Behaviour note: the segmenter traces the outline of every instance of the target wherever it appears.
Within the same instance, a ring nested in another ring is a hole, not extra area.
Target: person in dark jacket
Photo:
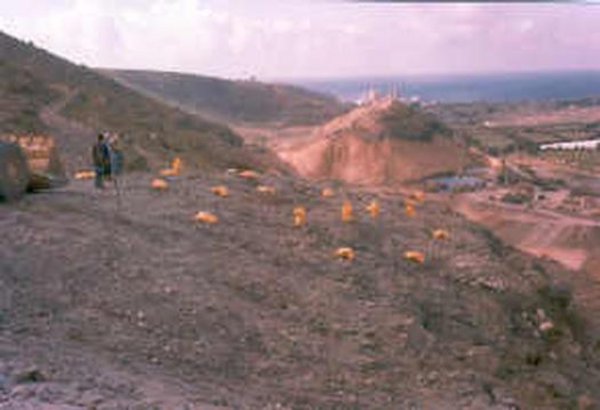
[[[100,189],[104,189],[104,180],[105,176],[110,175],[110,155],[109,148],[105,141],[103,134],[98,134],[97,140],[92,149],[92,154],[93,164],[95,172],[95,187]]]

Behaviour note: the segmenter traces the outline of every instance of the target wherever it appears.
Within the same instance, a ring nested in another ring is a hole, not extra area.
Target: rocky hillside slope
[[[49,132],[57,137],[61,151],[66,154],[68,165],[81,166],[89,164],[89,148],[98,132],[107,130],[125,135],[124,143],[128,165],[132,168],[142,169],[164,164],[175,155],[183,156],[189,165],[205,167],[216,166],[233,166],[252,162],[251,156],[241,148],[243,140],[226,126],[211,122],[148,98],[88,68],[71,63],[34,46],[0,32],[0,132]]]
[[[0,409],[36,402],[51,408],[92,408],[381,409],[425,408],[442,409],[559,409],[574,408],[591,409],[599,397],[600,370],[596,352],[590,344],[565,282],[570,279],[556,264],[527,256],[502,245],[496,238],[441,206],[425,201],[414,218],[405,217],[402,196],[377,194],[341,187],[333,198],[322,198],[319,186],[292,179],[264,175],[254,182],[223,174],[195,174],[173,180],[165,193],[149,190],[150,174],[131,175],[122,180],[120,207],[115,191],[93,192],[91,181],[76,181],[60,191],[28,196],[21,203],[0,208]],[[308,224],[300,229],[292,226],[292,209],[299,204],[308,208]],[[216,213],[220,222],[213,225],[195,224],[192,217],[199,210]],[[355,205],[355,221],[342,224],[339,209],[345,198]],[[381,217],[373,221],[363,209],[375,197],[381,202]],[[335,249],[349,245],[357,254],[353,261],[335,259]],[[409,249],[425,253],[425,264],[414,263],[402,257]],[[447,228],[451,238],[438,242],[431,240],[432,229]],[[211,186],[228,185],[231,196],[224,198],[211,194]],[[258,182],[276,188],[276,194],[256,192]]]
[[[275,124],[279,126],[292,126],[321,124],[346,111],[350,107],[332,97],[285,84],[271,84],[250,80],[239,80],[235,81],[197,75],[165,72],[126,70],[102,70],[100,71],[139,91],[148,94],[193,113],[198,113],[221,121],[250,124]]]

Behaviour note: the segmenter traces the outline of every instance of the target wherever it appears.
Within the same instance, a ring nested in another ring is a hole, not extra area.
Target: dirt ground
[[[419,141],[419,135],[435,124],[434,120],[421,113],[406,114],[403,104],[387,99],[360,106],[318,127],[294,127],[273,129],[261,128],[235,128],[247,143],[258,144],[271,150],[298,175],[312,180],[335,179],[362,186],[372,186],[398,185],[403,182],[419,180],[427,176],[457,171],[474,162],[461,145],[447,135],[431,134]],[[398,136],[398,130],[394,129],[394,122],[401,123],[409,116],[412,120],[412,124],[403,124],[399,129],[411,129],[406,134]]]
[[[533,157],[525,155],[513,156],[510,160],[513,166],[526,167],[539,180],[528,185],[536,190],[533,198],[522,204],[505,203],[500,199],[506,194],[519,188],[494,184],[483,190],[453,196],[453,208],[472,221],[490,229],[506,243],[538,257],[547,258],[557,261],[570,271],[575,290],[574,295],[577,302],[591,319],[591,325],[596,329],[600,329],[600,257],[600,213],[600,187],[597,176],[598,170],[579,168],[576,164],[556,161],[557,153],[546,156],[542,155]],[[544,188],[544,181],[561,181],[558,187],[550,189]]]
[[[402,195],[376,193],[342,187],[335,198],[321,198],[319,192],[323,185],[285,177],[262,176],[260,182],[278,188],[274,196],[257,193],[254,182],[225,174],[197,174],[173,179],[167,192],[150,191],[151,174],[133,174],[120,181],[120,201],[113,187],[95,192],[90,181],[74,181],[62,190],[28,195],[20,203],[0,205],[0,409],[120,409],[405,408],[428,409],[589,408],[599,401],[600,365],[594,339],[570,298],[568,273],[551,261],[529,257],[504,245],[486,231],[470,223],[444,205],[427,202],[418,208],[416,218],[405,217]],[[292,209],[299,204],[308,207],[308,226],[292,228]],[[339,219],[343,198],[353,201],[357,220],[344,225]],[[200,210],[214,212],[221,220],[214,226],[197,225],[192,218]],[[363,208],[375,196],[382,202],[382,218],[371,221]],[[332,254],[340,246],[352,246],[358,255],[353,262],[336,260]],[[427,259],[422,266],[403,259],[406,250],[424,251]],[[446,242],[433,242],[430,231],[439,228],[449,229],[452,238]],[[212,195],[209,187],[226,183],[232,194],[227,199]]]

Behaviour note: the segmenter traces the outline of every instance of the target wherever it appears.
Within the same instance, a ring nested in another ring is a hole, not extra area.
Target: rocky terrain
[[[443,206],[426,200],[413,219],[406,216],[401,192],[367,191],[341,185],[333,198],[320,197],[322,185],[270,174],[248,181],[230,173],[193,173],[171,180],[167,192],[150,191],[150,174],[131,174],[121,181],[120,190],[93,191],[92,181],[75,181],[61,190],[27,196],[22,202],[0,206],[0,281],[0,408],[110,409],[121,408],[436,408],[459,409],[506,408],[592,408],[598,402],[599,364],[592,336],[570,295],[569,277],[557,264],[521,254]],[[308,208],[308,224],[294,229],[291,210],[300,204]],[[355,222],[341,223],[340,208],[344,199],[354,203]],[[198,210],[217,214],[220,223],[205,226],[192,220]],[[373,220],[363,209],[374,197],[381,202],[381,217]],[[357,254],[353,261],[334,258],[336,248],[351,246]],[[409,249],[425,253],[425,264],[414,263],[402,257]],[[432,229],[447,229],[451,235],[448,241],[431,240]],[[223,198],[210,193],[214,185],[227,185],[231,196]],[[276,194],[256,192],[258,182],[276,188]]]
[[[27,43],[0,32],[0,133],[50,133],[56,137],[60,150],[67,159],[69,170],[74,171],[83,166],[89,166],[89,150],[98,132],[107,131],[120,134],[129,169],[144,170],[165,165],[174,152],[185,158],[187,163],[195,167],[266,166],[255,154],[244,148],[242,139],[228,127],[179,110],[142,95],[86,67],[79,66]]]
[[[393,185],[422,179],[428,176],[458,172],[476,161],[468,155],[465,141],[453,138],[453,133],[435,118],[416,107],[393,100],[384,99],[363,105],[344,115],[338,117],[300,138],[274,142],[273,148],[283,160],[290,164],[300,175],[313,179],[335,179],[361,185]]]
[[[527,180],[499,188],[495,178],[490,192],[426,194],[424,202],[404,184],[435,175],[459,172],[485,158],[500,164],[484,128],[518,146],[522,135],[543,135],[542,127],[564,127],[562,123],[490,126],[479,115],[465,121],[473,107],[454,107],[442,114],[389,100],[364,105],[319,126],[280,128],[283,117],[304,112],[330,119],[331,112],[303,100],[278,112],[265,130],[237,124],[247,140],[261,147],[245,145],[237,131],[159,102],[85,67],[77,66],[0,33],[1,132],[47,132],[56,136],[69,173],[88,166],[88,147],[99,128],[123,133],[129,172],[102,191],[92,189],[92,180],[74,181],[64,188],[28,195],[19,202],[0,205],[0,409],[404,409],[596,409],[600,402],[600,340],[597,235],[594,188],[594,162],[585,177],[571,178],[570,164],[553,171],[543,157],[541,166],[508,157],[508,167]],[[150,189],[156,170],[177,156],[183,158],[183,175],[167,178],[167,190]],[[504,203],[507,193],[519,198],[522,184],[547,197],[542,202]],[[293,212],[298,205],[307,208],[307,225],[294,227]],[[353,221],[341,222],[341,204],[349,201],[354,207]],[[205,224],[194,219],[198,211],[213,213],[218,223]],[[374,219],[364,209],[377,199],[382,214]],[[337,258],[336,249],[350,247],[356,257]],[[421,252],[425,261],[406,259],[406,251]],[[570,199],[581,197],[591,205],[583,210]],[[229,196],[214,195],[215,186],[229,188]],[[233,167],[257,171],[245,179]],[[333,196],[323,197],[322,188],[333,188]],[[265,87],[269,97],[283,90]],[[300,175],[295,175],[279,159],[287,161]],[[443,239],[433,239],[437,229],[444,230]],[[542,228],[550,214],[553,228]],[[437,119],[448,117],[453,130]],[[407,203],[415,207],[415,216],[407,212]],[[480,147],[476,157],[468,147]]]

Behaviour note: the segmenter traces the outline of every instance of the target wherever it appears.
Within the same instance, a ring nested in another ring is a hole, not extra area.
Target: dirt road
[[[63,157],[70,159],[65,164],[67,168],[66,170],[69,174],[73,174],[76,170],[89,168],[90,164],[90,148],[95,140],[95,136],[99,131],[85,126],[79,122],[71,121],[60,114],[61,111],[76,94],[76,91],[71,91],[63,90],[64,96],[57,101],[45,107],[40,113],[40,117],[45,124],[49,127],[49,134],[54,136],[57,142],[59,151]]]
[[[567,214],[547,209],[528,209],[524,206],[489,201],[490,192],[484,191],[460,195],[454,200],[454,208],[471,220],[491,229],[507,243],[531,254],[556,260],[571,270],[575,299],[588,318],[595,339],[600,339],[600,273],[598,260],[600,245],[600,221],[593,218]]]
[[[522,205],[518,205],[489,201],[488,197],[494,192],[484,191],[457,196],[453,207],[470,219],[486,226],[498,233],[506,242],[538,256],[547,256],[560,262],[570,269],[575,270],[581,269],[592,251],[596,249],[595,242],[588,239],[589,234],[597,237],[600,230],[600,221],[589,218],[566,214],[546,209],[528,209]]]

